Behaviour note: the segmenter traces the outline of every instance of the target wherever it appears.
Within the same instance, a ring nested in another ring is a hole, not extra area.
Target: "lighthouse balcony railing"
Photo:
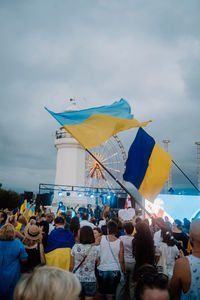
[[[56,139],[66,138],[70,136],[70,134],[66,132],[62,131],[56,131]]]

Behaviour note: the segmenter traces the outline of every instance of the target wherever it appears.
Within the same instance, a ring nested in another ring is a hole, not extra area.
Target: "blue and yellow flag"
[[[167,180],[172,164],[172,157],[156,143],[154,139],[149,135],[141,128],[139,128],[138,132],[129,150],[128,157],[126,164],[126,168],[125,172],[123,176],[124,180],[132,183],[139,191],[143,198],[153,201],[162,189]]]
[[[20,214],[24,214],[27,208],[27,200],[25,199],[23,199],[21,203],[20,212]]]
[[[27,220],[29,220],[29,218],[35,215],[35,210],[34,206],[31,206],[30,209],[29,208],[30,204],[28,201],[26,209],[27,211],[29,209],[28,215],[27,216]]]
[[[18,214],[18,207],[16,207],[13,211],[13,215],[14,215],[16,220],[17,220]]]
[[[77,111],[71,111],[60,113],[55,113],[45,108],[81,145],[85,148],[92,148],[104,142],[111,137],[117,133],[134,127],[142,127],[147,125],[149,121],[141,123],[135,119],[131,113],[131,108],[127,101],[122,98],[119,102],[115,101],[112,105],[93,108]]]
[[[61,211],[62,212],[60,208],[57,210],[56,217],[60,215]]]
[[[70,263],[71,249],[74,245],[75,244],[75,240],[73,234],[68,230],[62,228],[58,228],[58,229],[53,230],[50,234],[48,238],[47,245],[45,251],[46,265],[49,266],[53,266],[61,268],[65,270],[69,270]]]

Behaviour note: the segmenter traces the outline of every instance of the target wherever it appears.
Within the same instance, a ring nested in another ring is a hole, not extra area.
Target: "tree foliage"
[[[16,209],[15,208],[20,206],[21,201],[22,197],[21,194],[19,194],[13,191],[9,190],[8,191],[3,189],[0,186],[0,208],[4,209],[7,208],[10,210]]]

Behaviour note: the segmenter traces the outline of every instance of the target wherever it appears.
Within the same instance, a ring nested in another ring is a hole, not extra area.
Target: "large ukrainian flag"
[[[154,139],[149,135],[141,128],[139,128],[138,132],[129,150],[128,157],[126,164],[126,168],[125,172],[123,176],[124,180],[132,183],[139,191],[142,196],[152,202],[160,192],[164,185],[167,180],[171,168],[172,162],[172,157],[156,143]]]
[[[104,142],[112,136],[119,132],[135,127],[142,127],[147,125],[149,121],[140,123],[135,119],[131,113],[131,108],[127,101],[122,98],[119,102],[115,101],[112,105],[93,108],[77,111],[71,111],[60,113],[55,113],[45,108],[81,145],[85,148],[92,148]]]
[[[21,203],[20,212],[20,214],[24,214],[26,210],[27,206],[27,199],[23,199]]]
[[[46,265],[49,266],[53,266],[61,268],[65,270],[69,271],[71,253],[71,249],[74,245],[75,244],[75,240],[73,234],[68,230],[66,230],[62,228],[59,228],[52,231],[48,238],[47,245],[45,251]]]

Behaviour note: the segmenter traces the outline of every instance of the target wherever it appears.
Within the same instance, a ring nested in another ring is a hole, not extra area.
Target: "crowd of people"
[[[149,220],[137,215],[132,219],[127,221],[121,220],[116,211],[111,211],[107,206],[102,213],[95,214],[90,206],[87,210],[77,211],[74,217],[70,209],[64,212],[53,213],[45,208],[28,218],[26,213],[14,217],[13,212],[0,210],[0,299],[28,300],[43,299],[53,300],[74,299],[83,299],[87,300],[98,299],[134,300],[141,299],[145,300],[190,299],[200,299],[200,218],[191,222],[185,218],[183,222],[176,220],[171,224],[168,218],[153,218]]]

